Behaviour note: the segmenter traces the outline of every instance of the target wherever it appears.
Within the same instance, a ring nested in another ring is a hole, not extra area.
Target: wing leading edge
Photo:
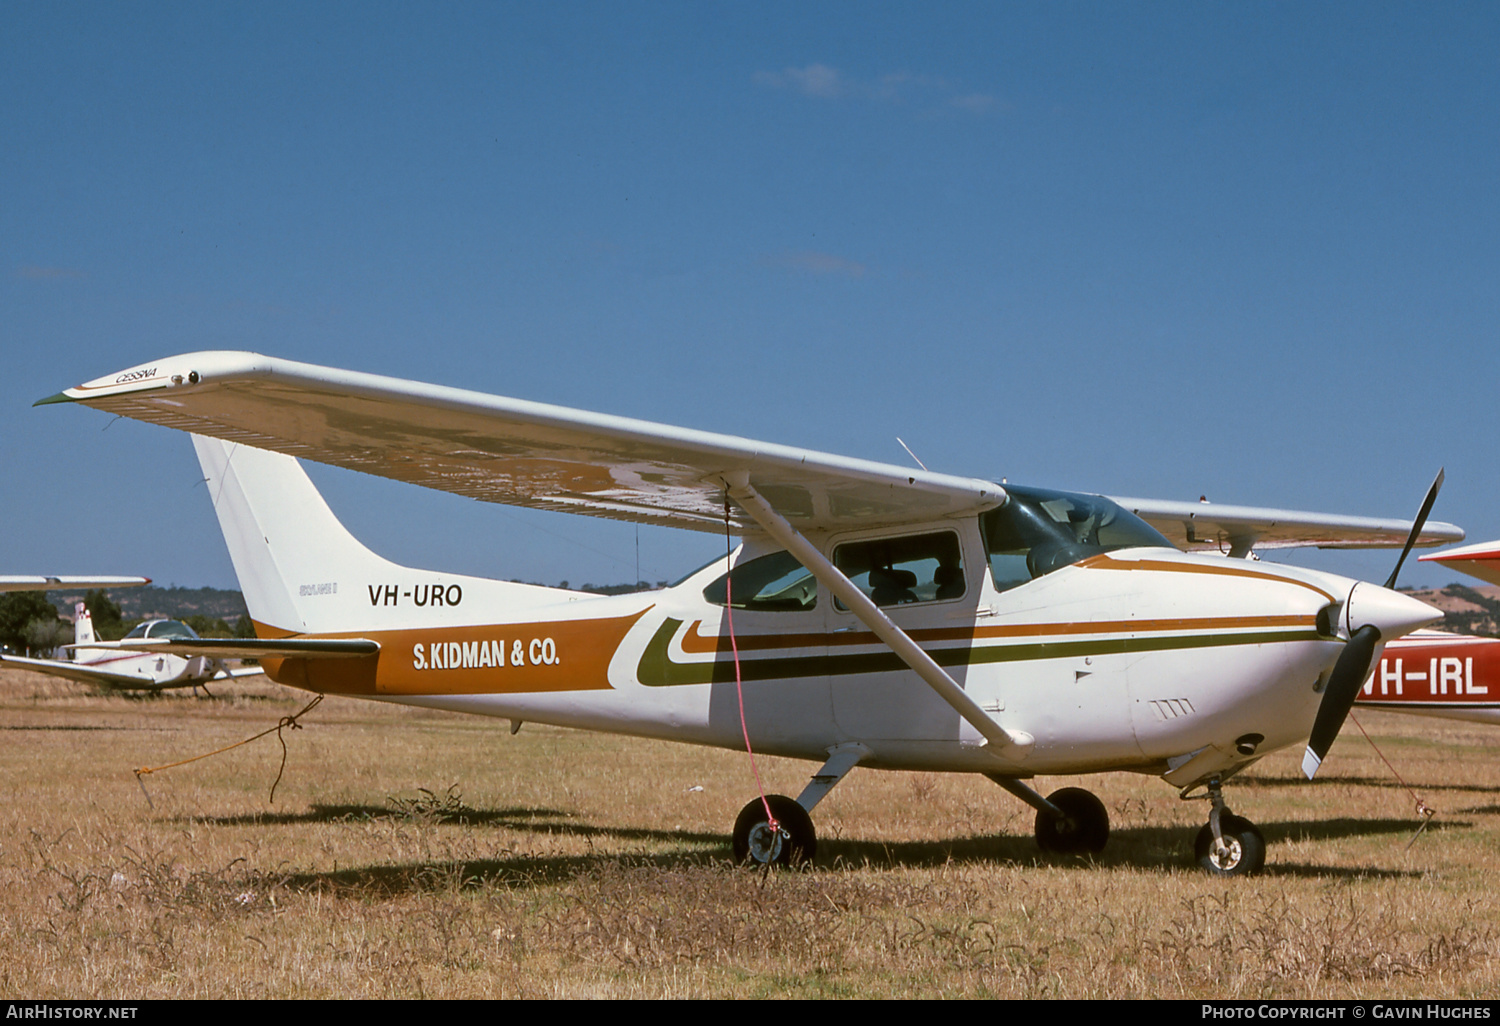
[[[1234,555],[1245,555],[1251,548],[1266,549],[1316,546],[1320,548],[1375,548],[1404,546],[1413,523],[1407,520],[1346,516],[1200,502],[1187,502],[1115,497],[1114,501],[1136,513],[1183,550],[1219,550]],[[1415,544],[1426,547],[1462,540],[1465,532],[1451,524],[1428,521]]]

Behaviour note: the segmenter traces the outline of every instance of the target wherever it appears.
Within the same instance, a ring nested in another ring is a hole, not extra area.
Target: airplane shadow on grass
[[[1320,775],[1318,781],[1321,785],[1337,784],[1403,791],[1410,789],[1418,792],[1437,791],[1453,791],[1486,794],[1500,794],[1500,785],[1482,785],[1470,783],[1400,781],[1387,777]],[[1300,777],[1235,777],[1234,784],[1235,788],[1256,789],[1266,789],[1308,787],[1308,782]]]
[[[324,889],[381,897],[454,888],[528,887],[554,884],[613,868],[679,870],[729,862],[729,837],[723,834],[605,826],[587,823],[555,809],[510,808],[467,811],[449,821],[459,825],[498,826],[530,834],[670,845],[671,850],[651,854],[595,851],[569,856],[531,854],[508,850],[494,859],[354,867],[325,872],[290,873],[283,880],[296,889]],[[984,835],[928,841],[889,842],[844,838],[820,840],[816,866],[822,870],[934,868],[953,864],[1045,866],[1091,870],[1126,868],[1163,871],[1195,869],[1191,852],[1192,833],[1180,827],[1132,827],[1113,831],[1106,851],[1096,856],[1070,856],[1041,853],[1030,836]],[[1395,879],[1421,877],[1421,871],[1275,862],[1275,845],[1286,839],[1336,840],[1342,838],[1410,835],[1416,831],[1411,820],[1342,818],[1311,823],[1293,821],[1261,825],[1273,852],[1263,875],[1275,877]],[[396,810],[372,806],[316,806],[307,813],[239,816],[197,821],[223,825],[260,825],[410,819]],[[1463,827],[1467,823],[1431,823],[1428,833]]]

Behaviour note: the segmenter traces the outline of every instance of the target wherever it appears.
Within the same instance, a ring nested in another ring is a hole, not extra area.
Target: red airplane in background
[[[1373,673],[1358,695],[1357,705],[1475,722],[1500,723],[1500,638],[1477,637],[1432,630],[1421,630],[1388,643]],[[1436,562],[1493,584],[1500,584],[1500,541],[1490,541],[1420,557],[1424,561]]]

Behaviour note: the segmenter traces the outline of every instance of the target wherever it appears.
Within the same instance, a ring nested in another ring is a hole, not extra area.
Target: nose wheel
[[[1224,802],[1219,778],[1213,777],[1207,783],[1208,795],[1212,803],[1209,821],[1199,832],[1195,840],[1194,851],[1196,860],[1202,869],[1215,876],[1238,876],[1258,873],[1264,867],[1266,852],[1265,840],[1259,829],[1250,821],[1231,813]]]
[[[1212,824],[1203,825],[1195,840],[1195,856],[1200,866],[1211,874],[1221,876],[1250,875],[1263,868],[1265,859],[1265,842],[1258,828],[1248,820],[1231,814],[1220,818],[1220,834],[1216,839]]]
[[[816,852],[816,833],[810,816],[797,801],[782,795],[770,795],[763,801],[757,798],[748,803],[741,811],[735,822],[732,838],[732,848],[735,861],[740,864],[793,866],[812,860]],[[772,827],[766,816],[767,805],[777,825]]]

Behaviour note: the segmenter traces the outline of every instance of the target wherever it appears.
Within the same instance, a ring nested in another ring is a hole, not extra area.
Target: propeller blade
[[[1407,556],[1413,547],[1431,511],[1444,480],[1445,472],[1441,467],[1423,503],[1404,547],[1392,573],[1384,585],[1389,589],[1395,589],[1397,577]]]
[[[1366,625],[1354,632],[1336,663],[1325,690],[1302,762],[1302,769],[1308,780],[1313,778],[1352,708],[1360,688],[1369,672],[1376,647],[1382,635],[1374,625]]]

